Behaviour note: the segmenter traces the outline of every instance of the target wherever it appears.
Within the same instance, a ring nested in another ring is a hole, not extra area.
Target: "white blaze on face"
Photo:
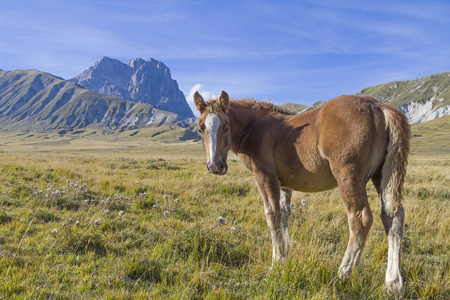
[[[217,134],[219,127],[220,123],[220,119],[218,115],[216,114],[210,114],[206,117],[205,124],[205,125],[210,137],[210,151],[209,162],[214,162],[215,152],[216,152],[217,138]]]

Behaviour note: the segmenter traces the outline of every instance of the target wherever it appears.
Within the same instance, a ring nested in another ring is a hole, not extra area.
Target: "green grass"
[[[221,177],[210,175],[205,169],[205,157],[201,144],[191,142],[169,144],[149,142],[147,134],[130,136],[124,132],[119,135],[85,136],[72,139],[55,135],[46,139],[38,136],[3,136],[0,143],[0,299],[290,299],[386,299],[383,288],[387,257],[387,242],[379,215],[380,207],[374,188],[369,184],[368,194],[375,220],[366,245],[360,269],[347,281],[338,280],[337,271],[348,240],[347,217],[337,190],[313,194],[294,193],[290,233],[292,250],[286,262],[271,269],[271,241],[261,201],[251,175],[232,154],[229,159],[229,173]],[[412,151],[404,193],[406,212],[402,267],[406,299],[450,299],[449,267],[450,233],[450,157],[447,143],[429,145],[428,141],[434,141],[450,129],[436,121],[413,127],[413,133],[423,137],[413,139]],[[307,211],[301,208],[300,201],[307,198]],[[219,215],[226,219],[225,225],[218,222]]]
[[[412,153],[417,154],[421,156],[431,156],[436,157],[443,154],[446,155],[450,154],[450,116],[446,116],[441,118],[413,126],[412,139],[411,143],[412,145]]]

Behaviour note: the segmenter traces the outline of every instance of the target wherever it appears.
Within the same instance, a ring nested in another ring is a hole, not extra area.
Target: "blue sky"
[[[197,88],[206,97],[220,94],[221,90],[227,91],[232,98],[251,97],[280,103],[293,102],[307,104],[345,94],[355,93],[366,87],[391,81],[412,79],[450,70],[450,0],[407,1],[386,0],[374,1],[341,0],[319,1],[247,0],[211,1],[196,0],[190,1],[146,1],[88,0],[66,1],[59,0],[17,1],[0,0],[0,70],[36,69],[68,79],[79,74],[105,55],[126,62],[134,58],[154,58],[166,64],[188,100]]]

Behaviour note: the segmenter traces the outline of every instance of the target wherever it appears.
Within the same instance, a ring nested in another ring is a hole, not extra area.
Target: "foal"
[[[230,101],[227,93],[222,92],[218,99],[205,102],[197,91],[194,95],[195,105],[201,115],[197,122],[207,157],[207,170],[220,176],[227,172],[227,154],[229,150],[233,151],[253,174],[255,182],[262,197],[268,225],[271,231],[273,250],[273,261],[284,260],[289,250],[288,220],[290,213],[290,201],[293,190],[305,192],[319,192],[338,186],[347,211],[350,234],[348,246],[338,272],[341,277],[348,277],[360,260],[367,236],[373,220],[366,193],[366,184],[371,179],[377,190],[382,205],[381,218],[389,241],[388,260],[385,285],[388,293],[401,294],[403,290],[403,282],[400,270],[401,247],[404,214],[401,191],[405,175],[409,150],[410,130],[405,116],[389,105],[365,96],[341,96],[331,100],[322,107],[297,115],[283,110],[271,104],[250,100]]]

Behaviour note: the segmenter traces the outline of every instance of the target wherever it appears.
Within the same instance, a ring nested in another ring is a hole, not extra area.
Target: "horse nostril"
[[[221,161],[218,163],[220,172],[222,175],[226,173],[227,171],[227,166],[226,162],[222,161]]]
[[[226,162],[222,161],[219,161],[212,163],[213,162],[207,163],[207,167],[208,171],[214,174],[219,175],[225,175],[223,174],[227,173],[227,166]]]
[[[219,167],[215,164],[213,163],[211,163],[207,165],[208,170],[211,172],[216,174],[219,173]]]

